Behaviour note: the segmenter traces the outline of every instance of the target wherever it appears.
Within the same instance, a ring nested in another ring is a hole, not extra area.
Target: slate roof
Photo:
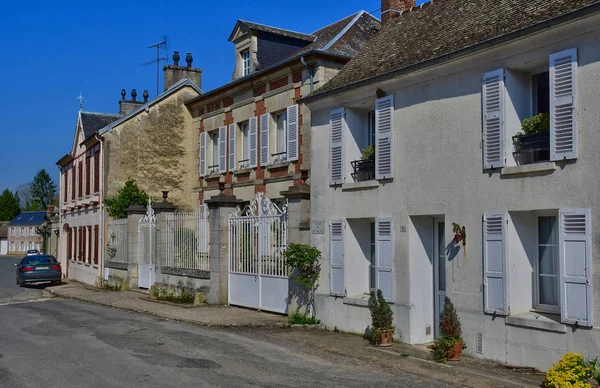
[[[384,24],[380,31],[362,47],[358,54],[341,69],[339,73],[305,100],[313,100],[324,93],[331,94],[333,90],[358,83],[369,83],[371,78],[382,76],[404,69],[410,72],[410,67],[455,53],[523,29],[534,26],[593,4],[600,3],[600,0],[433,0],[400,15]]]
[[[251,30],[261,31],[282,36],[289,37],[310,42],[315,41],[315,36],[313,35],[287,30],[253,22],[242,20],[238,20],[236,26],[229,39],[230,41],[233,39],[233,35],[238,25],[242,25]]]
[[[44,211],[39,211],[37,212],[22,212],[7,225],[12,226],[39,226],[45,222],[45,217],[47,213]]]
[[[122,117],[117,114],[111,114],[92,112],[84,112],[80,112],[81,118],[81,124],[83,129],[84,135],[84,139],[86,139],[93,135],[106,126]]]
[[[8,237],[8,222],[6,221],[0,221],[0,239],[3,239]]]

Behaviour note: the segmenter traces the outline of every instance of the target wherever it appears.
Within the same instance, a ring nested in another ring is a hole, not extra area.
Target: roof
[[[45,221],[45,217],[48,213],[44,211],[39,211],[37,212],[23,212],[21,213],[11,221],[9,222],[8,226],[21,226],[19,225],[28,226],[37,226],[43,224]]]
[[[339,58],[346,61],[354,56],[358,51],[367,41],[373,37],[380,27],[380,21],[365,11],[360,11],[322,28],[312,33],[311,36],[315,37],[314,41],[284,60],[243,77],[239,78],[190,100],[186,101],[186,104],[192,103],[199,100],[213,95],[233,86],[249,80],[297,60],[304,56],[315,54],[324,54],[333,57]]]
[[[248,21],[238,20],[228,40],[232,42],[234,34],[238,27],[244,27],[250,30],[260,31],[264,32],[278,35],[306,41],[311,42],[315,40],[315,36],[298,32],[288,30]]]
[[[7,238],[8,236],[8,229],[7,224],[8,226],[8,221],[0,221],[0,238]]]
[[[419,64],[437,59],[442,60],[455,53],[463,52],[476,46],[495,43],[494,39],[511,38],[510,34],[529,33],[527,29],[536,26],[547,26],[548,21],[600,2],[600,0],[435,0],[405,12],[385,23],[378,34],[366,43],[355,57],[351,60],[326,84],[304,100],[306,102],[325,95],[333,94],[334,90],[352,85],[369,83],[385,77],[403,69],[407,71]]]
[[[112,131],[113,128],[126,121],[140,112],[147,109],[161,101],[184,87],[188,86],[194,88],[200,95],[204,92],[194,82],[186,78],[183,78],[168,89],[159,95],[154,99],[148,102],[124,116],[100,129],[98,133],[101,135],[109,131]]]
[[[81,120],[81,124],[83,131],[84,135],[84,139],[86,139],[98,132],[101,129],[112,122],[118,120],[121,116],[117,114],[111,114],[92,112],[87,112],[81,111],[80,114]]]

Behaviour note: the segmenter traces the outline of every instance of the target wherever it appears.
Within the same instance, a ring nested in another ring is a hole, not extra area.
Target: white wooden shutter
[[[249,119],[249,163],[251,168],[257,167],[257,117],[253,117]]]
[[[376,242],[375,250],[376,258],[377,288],[381,290],[386,301],[391,302],[393,301],[394,278],[393,274],[394,258],[394,246],[393,231],[394,227],[393,218],[376,218],[375,222]]]
[[[330,224],[330,282],[331,294],[337,296],[344,297],[344,227],[343,220],[332,220]]]
[[[560,282],[561,316],[563,323],[577,324],[581,326],[593,326],[592,311],[592,291],[591,278],[592,274],[591,261],[591,215],[589,209],[560,209],[559,214],[560,221],[559,240],[559,264]]]
[[[236,167],[236,125],[234,124],[230,124],[229,127],[229,171],[235,171]]]
[[[223,126],[219,128],[218,149],[219,173],[223,173],[226,172],[226,166],[227,156],[226,152],[227,138],[227,126]]]
[[[330,160],[329,164],[330,176],[330,185],[336,185],[341,184],[345,181],[344,170],[344,142],[345,120],[345,111],[343,107],[330,111]]]
[[[550,123],[550,138],[551,160],[575,159],[578,155],[577,107],[577,50],[574,48],[550,55],[550,114],[551,118]]]
[[[298,160],[298,140],[299,136],[298,115],[298,111],[299,107],[297,104],[287,107],[287,138],[288,142],[287,147],[287,161],[293,161]]]
[[[393,155],[394,151],[393,147],[394,113],[394,95],[392,94],[376,100],[375,121],[376,138],[375,151],[375,160],[376,164],[375,169],[375,179],[389,179],[393,178]]]
[[[206,134],[207,133],[204,132],[200,133],[199,142],[199,175],[201,176],[205,176],[206,174]]]
[[[269,162],[270,158],[269,149],[270,149],[269,144],[269,114],[264,114],[260,116],[260,143],[261,141],[260,150],[260,166],[266,166]]]
[[[503,213],[485,213],[483,223],[483,240],[484,298],[484,311],[491,314],[495,313],[499,315],[509,315],[508,296],[508,285],[506,255],[506,215]]]
[[[505,135],[505,97],[504,74],[504,69],[499,69],[494,71],[484,74],[483,79],[482,95],[483,101],[483,133],[482,137],[483,143],[483,161],[484,169],[503,167],[505,163],[504,139]]]

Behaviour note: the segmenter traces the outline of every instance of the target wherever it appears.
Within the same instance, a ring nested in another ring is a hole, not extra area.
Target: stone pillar
[[[155,259],[157,276],[156,278],[158,282],[160,272],[162,267],[166,265],[167,241],[168,236],[167,231],[167,217],[173,214],[177,208],[173,203],[169,202],[165,200],[154,204],[153,208],[155,212],[156,218],[155,253]]]
[[[128,249],[127,268],[130,288],[138,288],[138,249],[139,251],[138,243],[139,239],[138,232],[138,225],[140,220],[146,212],[146,208],[140,205],[132,205],[127,210],[128,217],[127,218],[127,233]]]
[[[229,239],[228,228],[229,214],[234,211],[243,201],[236,198],[236,195],[225,195],[222,193],[213,197],[203,202],[208,206],[209,214],[209,227],[210,231],[209,240],[210,270],[210,288],[208,296],[208,303],[213,304],[228,304],[228,271],[229,249]]]

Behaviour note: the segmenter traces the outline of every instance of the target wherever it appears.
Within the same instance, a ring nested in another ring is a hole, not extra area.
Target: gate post
[[[162,202],[158,202],[153,206],[156,216],[156,225],[157,227],[155,245],[155,256],[157,280],[163,276],[157,276],[162,274],[162,267],[166,265],[167,243],[167,217],[173,214],[177,208],[173,203],[167,201],[167,196],[168,192],[163,191],[163,196],[164,200]]]
[[[209,199],[204,201],[208,208],[209,214],[209,229],[210,227],[209,240],[210,276],[210,289],[208,295],[208,303],[213,304],[228,304],[228,282],[229,260],[229,214],[235,210],[244,201],[237,199],[236,195],[226,195],[222,193],[214,196]]]
[[[127,265],[128,279],[130,288],[138,288],[138,249],[139,251],[138,242],[139,242],[138,229],[139,221],[146,212],[146,207],[139,205],[133,205],[127,208]]]

